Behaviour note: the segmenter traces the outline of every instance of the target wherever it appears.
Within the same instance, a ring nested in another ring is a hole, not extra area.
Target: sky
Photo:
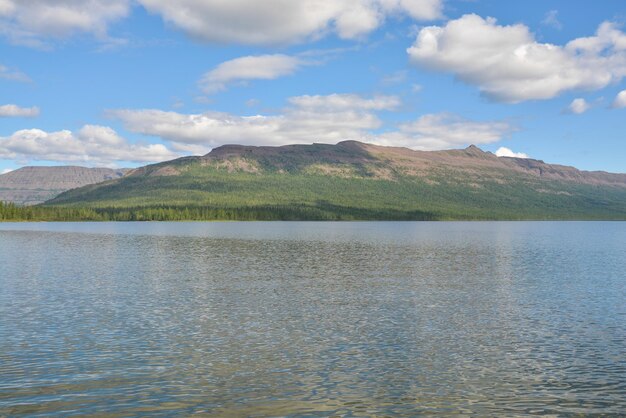
[[[222,144],[275,145],[353,140],[423,150],[463,148],[472,143],[499,156],[528,157],[589,170],[626,172],[626,4],[621,0],[529,0],[522,2],[487,0],[0,0],[0,174],[26,165],[65,165],[133,167],[188,155],[201,155]]]

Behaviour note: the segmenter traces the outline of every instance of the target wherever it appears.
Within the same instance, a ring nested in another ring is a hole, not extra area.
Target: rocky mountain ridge
[[[122,177],[129,170],[125,169],[90,168],[75,166],[60,166],[54,167],[28,166],[0,175],[0,201],[9,202],[24,205],[31,205],[41,203],[52,198],[65,191],[76,188]]]
[[[344,177],[358,177],[391,180],[406,177],[421,177],[425,178],[443,171],[454,171],[458,174],[462,173],[472,178],[487,174],[492,175],[499,172],[508,174],[515,173],[542,179],[564,181],[593,185],[609,185],[626,187],[626,174],[579,170],[574,167],[547,163],[543,161],[527,158],[499,157],[490,152],[486,152],[473,145],[461,150],[429,151],[418,151],[400,147],[388,147],[353,141],[346,141],[336,144],[288,145],[279,147],[261,146],[225,145],[214,149],[204,156],[188,157],[138,168],[129,172],[128,176],[163,176],[180,175],[189,166],[195,164],[210,166],[232,172],[244,172],[260,174],[264,172],[321,174]]]

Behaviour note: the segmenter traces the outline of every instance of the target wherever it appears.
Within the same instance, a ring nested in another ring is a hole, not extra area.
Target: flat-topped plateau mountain
[[[537,160],[495,156],[474,146],[459,150],[435,151],[416,151],[405,148],[379,146],[346,140],[335,145],[320,144],[271,147],[227,145],[216,148],[204,156],[187,157],[134,169],[121,178],[68,191],[47,202],[51,206],[93,208],[115,219],[409,219],[419,220],[466,219],[626,219],[626,174],[582,171],[572,167],[550,164]]]
[[[37,166],[25,167],[0,175],[0,201],[16,203],[22,205],[31,205],[41,203],[56,196],[62,192],[75,188],[118,178],[124,175],[128,169],[89,168],[74,166],[42,167]]]

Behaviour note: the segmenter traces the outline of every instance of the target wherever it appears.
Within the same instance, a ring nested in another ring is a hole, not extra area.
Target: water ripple
[[[213,415],[218,416],[413,416],[422,414],[498,416],[549,415],[624,415],[626,408],[626,226],[622,223],[366,223],[138,224],[0,224],[0,415],[56,416],[96,415],[131,416]]]

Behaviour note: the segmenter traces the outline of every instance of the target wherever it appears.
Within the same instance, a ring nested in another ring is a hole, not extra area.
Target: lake
[[[201,414],[224,416],[410,416],[421,414],[523,415],[528,414],[626,414],[626,222],[355,222],[343,223],[289,222],[215,223],[0,223],[0,416],[20,414],[54,416],[105,414],[121,416],[163,416]]]

